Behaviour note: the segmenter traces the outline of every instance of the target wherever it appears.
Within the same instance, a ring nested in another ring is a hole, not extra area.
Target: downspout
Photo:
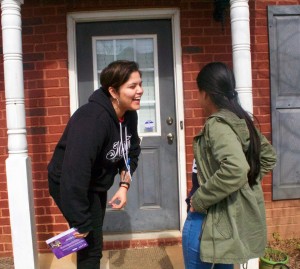
[[[24,99],[23,61],[22,56],[21,16],[20,11],[24,0],[2,0],[1,5],[2,15],[1,13],[3,49],[4,69],[4,75],[6,106],[6,111],[8,142],[8,157],[6,161],[7,186],[9,206],[12,242],[13,246],[14,264],[15,269],[31,268],[32,269],[38,268],[38,264],[35,223],[31,164],[31,160],[28,154],[26,134],[25,104]]]
[[[236,89],[239,93],[239,97],[242,107],[247,111],[252,114],[253,113],[252,76],[251,58],[250,41],[249,6],[248,3],[249,0],[230,0],[230,12],[231,26],[232,40],[233,62],[233,68],[235,76],[236,82]],[[240,269],[246,268],[251,269],[259,269],[259,258],[248,260],[248,266],[244,267],[240,264]]]

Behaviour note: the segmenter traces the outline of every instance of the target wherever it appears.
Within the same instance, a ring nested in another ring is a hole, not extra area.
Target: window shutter
[[[273,199],[276,200],[300,198],[300,6],[268,6],[268,13],[269,42],[270,52],[270,69],[271,91],[272,125],[272,141],[278,155],[278,161],[273,173]]]

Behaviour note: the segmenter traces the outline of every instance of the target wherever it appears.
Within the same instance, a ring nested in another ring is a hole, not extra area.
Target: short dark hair
[[[141,74],[138,63],[137,63],[133,61],[121,60],[116,60],[118,61],[111,62],[108,66],[103,69],[100,75],[100,82],[102,89],[106,95],[110,97],[110,95],[109,90],[108,92],[109,87],[113,87],[116,91],[119,91],[119,87],[125,83],[129,78],[132,73],[137,71]]]

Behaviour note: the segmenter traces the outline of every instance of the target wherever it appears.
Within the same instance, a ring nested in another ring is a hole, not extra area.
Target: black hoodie
[[[130,159],[130,171],[132,175],[137,167],[138,157],[140,153],[140,141],[137,131],[137,115],[136,111],[127,111],[124,116],[124,120],[121,124],[122,131],[120,134],[120,123],[110,100],[103,92],[101,87],[91,95],[88,103],[79,108],[71,117],[56,147],[52,158],[48,166],[48,171],[49,189],[51,189],[51,185],[60,185],[60,208],[63,214],[72,227],[76,227],[79,232],[83,233],[91,230],[91,218],[89,210],[89,202],[88,195],[89,191],[99,192],[106,191],[113,185],[115,175],[126,169],[121,142],[121,134],[125,152],[126,151],[125,128],[127,129],[127,144],[129,149],[128,156]]]

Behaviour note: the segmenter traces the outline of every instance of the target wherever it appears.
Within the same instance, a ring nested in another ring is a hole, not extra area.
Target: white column
[[[242,106],[247,112],[253,113],[252,90],[252,75],[250,43],[250,34],[249,15],[249,11],[248,0],[230,0],[230,9],[231,25],[232,39],[233,61],[233,69],[235,74],[236,82],[236,89],[239,94],[239,98]]]
[[[1,0],[2,17],[2,32],[3,48],[5,88],[8,143],[8,156],[6,163],[7,182],[12,240],[13,245],[14,265],[15,269],[33,269],[38,268],[36,236],[33,199],[32,175],[31,168],[31,161],[28,155],[26,133],[25,108],[24,99],[22,47],[20,6],[24,2],[20,0]]]
[[[248,0],[230,0],[230,9],[231,25],[232,39],[233,61],[233,68],[236,80],[236,89],[239,94],[239,98],[242,106],[247,112],[253,113],[252,88],[252,71],[251,62],[250,39],[249,9]],[[255,259],[249,260],[247,269],[259,269],[259,258]],[[244,269],[242,265],[234,267],[240,267],[240,269]]]

